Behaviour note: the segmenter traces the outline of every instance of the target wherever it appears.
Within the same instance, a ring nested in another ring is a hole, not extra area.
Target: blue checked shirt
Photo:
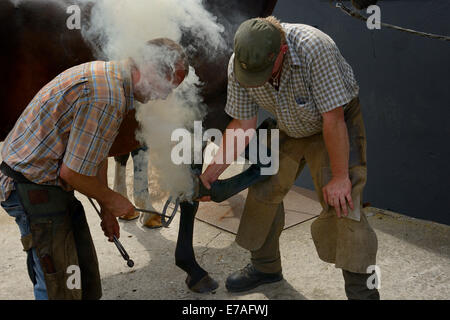
[[[289,49],[285,57],[278,91],[268,82],[261,87],[253,88],[243,88],[234,77],[234,55],[230,58],[228,70],[228,94],[225,112],[234,118],[246,120],[255,117],[260,107],[272,113],[277,120],[279,128],[291,137],[299,138],[313,135],[322,132],[322,114],[345,105],[358,95],[359,88],[350,65],[346,62],[333,40],[323,32],[311,26],[300,24],[281,24],[285,32]]]

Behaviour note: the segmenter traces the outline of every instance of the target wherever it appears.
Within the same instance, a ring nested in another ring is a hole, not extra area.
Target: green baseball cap
[[[280,32],[276,27],[266,20],[259,18],[253,18],[242,23],[235,34],[234,43],[234,71],[237,81],[245,87],[256,87],[261,86],[270,79],[275,61],[280,51],[282,37]]]

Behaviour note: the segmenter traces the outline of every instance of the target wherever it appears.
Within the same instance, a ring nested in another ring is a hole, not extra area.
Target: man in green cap
[[[232,292],[246,291],[265,283],[275,282],[282,279],[279,238],[284,225],[283,200],[307,162],[310,169],[323,211],[311,226],[312,237],[318,254],[322,260],[342,269],[345,282],[345,291],[349,299],[380,299],[376,288],[368,285],[369,271],[376,264],[377,238],[362,211],[362,194],[366,179],[366,143],[365,132],[358,95],[359,89],[352,70],[331,38],[316,28],[301,24],[282,24],[274,17],[246,20],[236,32],[234,54],[230,60],[228,70],[228,96],[225,110],[233,119],[226,129],[256,129],[258,106],[275,115],[280,132],[279,171],[268,179],[250,187],[236,240],[238,244],[251,252],[251,264],[229,276],[226,282],[227,289]],[[236,137],[228,133],[224,137],[217,156],[200,177],[207,189],[228,166],[222,159],[237,159],[237,149],[226,151],[227,141]],[[209,197],[202,197],[202,201],[208,201]]]

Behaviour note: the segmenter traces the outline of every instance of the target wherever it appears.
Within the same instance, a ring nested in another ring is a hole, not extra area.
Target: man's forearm
[[[349,178],[349,140],[347,127],[345,121],[344,107],[339,107],[323,114],[323,136],[326,148],[328,152],[332,174],[332,178],[322,189],[323,196],[325,202],[336,210],[337,217],[341,218],[341,211],[344,216],[348,216],[348,211],[347,204],[353,210],[354,206],[351,194],[352,190],[352,184]]]
[[[240,146],[236,143],[229,143],[233,140],[237,138],[235,134],[227,134],[227,131],[230,130],[243,129],[241,130],[255,129],[256,125],[256,117],[255,119],[244,121],[237,120],[235,119],[230,122],[225,131],[225,133],[222,138],[221,144],[217,153],[210,165],[206,168],[205,172],[212,180],[216,180],[228,167],[232,162],[236,160],[239,155],[243,152],[245,148],[248,144],[252,138],[245,139],[245,144],[242,146]],[[228,150],[229,145],[233,146],[233,150]]]
[[[69,168],[63,163],[61,167],[60,173],[60,177],[67,183],[73,187],[74,189],[87,196],[96,199],[101,205],[109,199],[114,196],[114,191],[108,188],[106,178],[107,178],[106,173],[107,167],[104,163],[100,168],[98,176],[88,176],[82,175],[74,171]]]
[[[349,148],[349,141],[347,127],[345,121],[338,119],[334,120],[324,121],[323,130],[323,135],[326,147],[329,155],[332,174],[334,178],[348,177]]]
[[[101,164],[99,168],[99,170],[97,176],[99,178],[100,182],[107,186],[108,186],[107,172],[108,168],[108,159],[105,159]]]
[[[229,153],[232,152],[232,161],[237,158],[237,150],[227,150],[227,144],[228,139],[232,139],[235,137],[231,137],[224,134],[222,138],[221,144],[216,155],[211,163],[205,171],[214,181],[228,168],[230,161],[227,161],[227,157],[228,159],[231,157]]]

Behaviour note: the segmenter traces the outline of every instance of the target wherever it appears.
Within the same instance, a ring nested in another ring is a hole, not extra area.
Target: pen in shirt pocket
[[[302,105],[306,104],[306,99],[302,97],[296,97],[295,100],[297,104]]]

